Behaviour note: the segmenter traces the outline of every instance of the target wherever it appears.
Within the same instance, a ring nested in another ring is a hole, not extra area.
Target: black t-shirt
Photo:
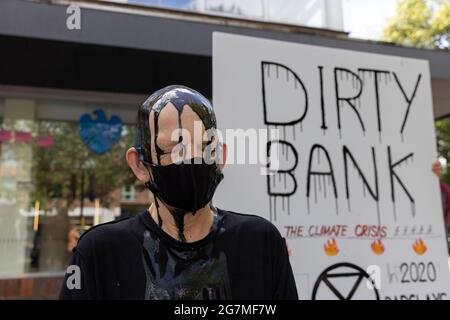
[[[68,272],[60,293],[60,299],[298,299],[295,282],[290,264],[285,241],[274,225],[261,217],[230,212],[218,209],[211,230],[205,238],[193,243],[186,243],[176,240],[161,230],[147,210],[135,217],[104,224],[94,227],[82,235],[74,251]]]

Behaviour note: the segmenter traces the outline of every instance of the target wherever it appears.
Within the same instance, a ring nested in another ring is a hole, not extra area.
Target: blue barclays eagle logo
[[[114,115],[107,121],[104,110],[99,109],[94,111],[93,110],[94,117],[87,113],[82,115],[79,120],[79,135],[84,144],[90,149],[97,154],[101,154],[105,153],[111,149],[115,143],[117,143],[121,137],[122,129],[122,121],[119,117]]]

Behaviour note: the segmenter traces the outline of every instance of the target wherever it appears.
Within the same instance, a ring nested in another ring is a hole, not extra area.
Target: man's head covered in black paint
[[[126,160],[138,179],[144,182],[154,195],[156,208],[164,205],[172,214],[177,223],[181,240],[183,240],[183,220],[185,214],[194,214],[199,210],[210,205],[211,200],[217,186],[223,178],[221,171],[223,166],[218,163],[224,159],[219,151],[222,149],[216,134],[216,118],[210,102],[202,95],[196,91],[185,86],[173,85],[159,90],[152,94],[139,108],[137,120],[136,146],[128,150]]]

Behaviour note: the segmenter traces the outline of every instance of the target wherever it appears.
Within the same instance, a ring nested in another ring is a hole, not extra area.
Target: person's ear
[[[219,164],[219,168],[222,172],[223,170],[226,162],[227,154],[227,145],[224,143],[222,143],[222,153]]]
[[[134,147],[132,147],[127,150],[126,155],[126,159],[129,166],[133,172],[137,179],[145,183],[149,181],[150,177],[149,178],[149,173],[147,169],[142,163],[139,159],[139,155],[137,151]]]

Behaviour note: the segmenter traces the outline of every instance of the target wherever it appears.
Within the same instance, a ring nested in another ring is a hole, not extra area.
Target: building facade
[[[212,32],[219,31],[322,46],[425,59],[430,63],[435,114],[436,118],[450,114],[450,56],[449,52],[402,47],[389,44],[349,39],[342,26],[342,10],[340,1],[287,1],[285,7],[272,0],[250,1],[240,7],[237,1],[68,1],[58,0],[48,1],[2,0],[0,6],[0,298],[30,298],[55,297],[70,253],[71,231],[81,232],[92,225],[135,213],[149,205],[152,197],[141,186],[136,184],[124,161],[125,150],[134,144],[134,126],[137,106],[153,91],[170,84],[182,84],[194,88],[212,99]],[[98,146],[83,140],[82,128],[90,122],[102,122],[112,134]],[[75,19],[79,12],[79,26]]]

